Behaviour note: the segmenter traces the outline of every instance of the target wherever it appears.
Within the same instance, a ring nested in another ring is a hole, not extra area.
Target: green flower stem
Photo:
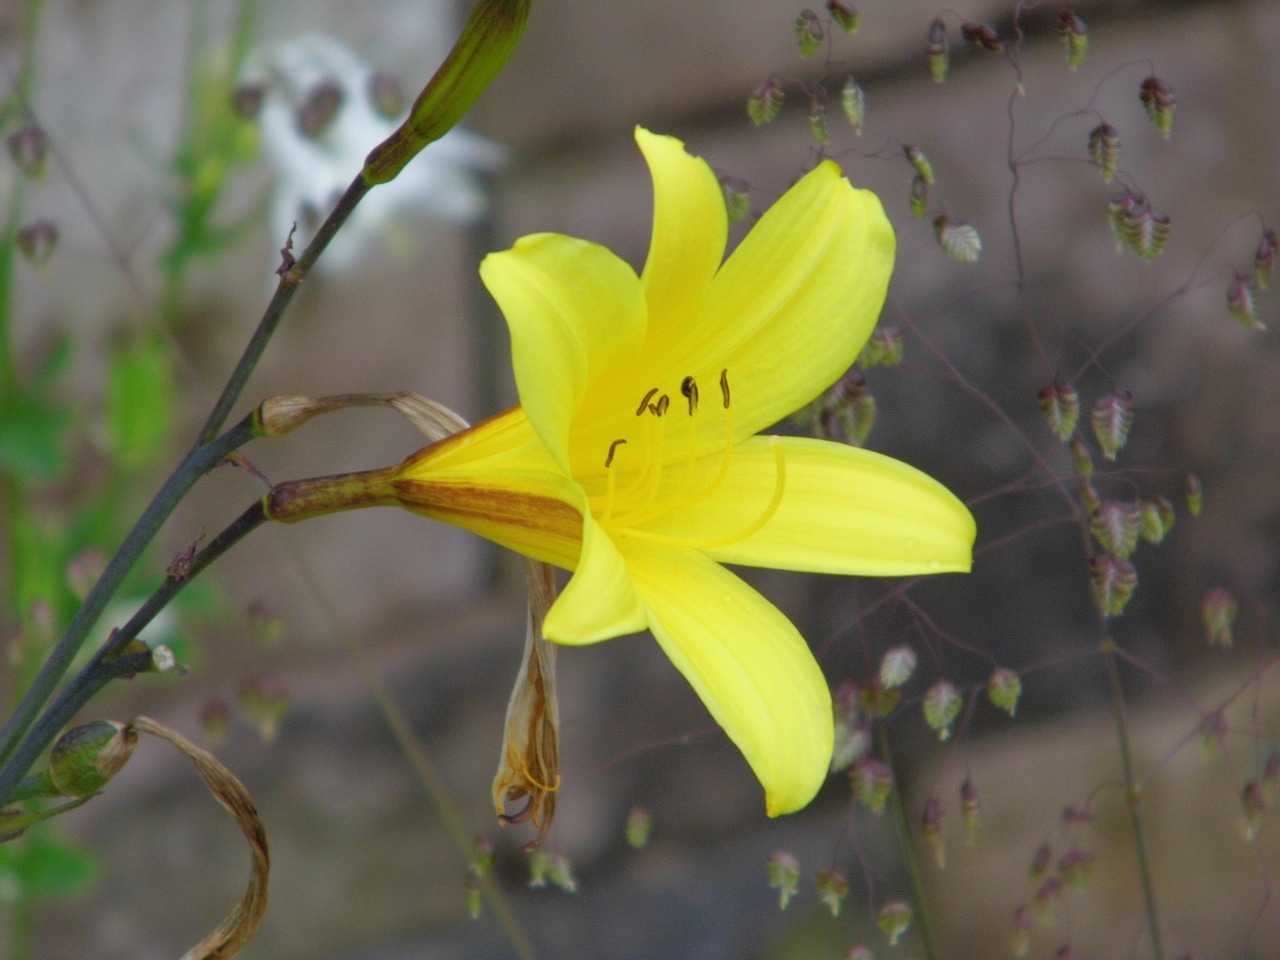
[[[940,955],[936,947],[928,915],[926,895],[922,876],[903,799],[899,775],[894,763],[887,732],[883,723],[877,723],[876,728],[877,745],[882,759],[893,773],[893,787],[890,791],[889,801],[893,811],[896,831],[915,906],[915,921],[926,960],[940,960]]]
[[[1131,750],[1123,690],[1119,672],[1115,643],[1108,634],[1100,645],[1106,667],[1114,714],[1116,720],[1126,804],[1129,810],[1144,906],[1152,948],[1152,960],[1163,960],[1164,956],[1153,879],[1142,816],[1141,791],[1137,784]]]
[[[6,769],[0,775],[0,797],[7,797],[21,783],[20,779],[59,732],[91,698],[113,679],[147,671],[151,666],[151,652],[124,655],[123,651],[168,603],[207,566],[267,519],[259,500],[194,556],[181,575],[170,575],[123,627],[113,631],[91,660],[65,688],[18,747]]]

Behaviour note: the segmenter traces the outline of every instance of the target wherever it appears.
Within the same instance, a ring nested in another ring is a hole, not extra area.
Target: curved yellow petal
[[[805,641],[783,614],[729,571],[697,552],[639,548],[626,554],[638,590],[650,612],[650,629],[672,662],[689,681],[715,719],[742,752],[766,791],[767,810],[770,817],[800,809],[812,799],[827,775],[833,748],[832,708],[828,686]]]
[[[564,644],[586,644],[641,631],[648,627],[647,611],[640,600],[625,561],[601,526],[588,515],[583,526],[583,546],[577,567],[564,591],[557,597],[544,622],[543,634],[547,639]]]
[[[651,336],[644,347],[665,380],[679,381],[692,357],[715,375],[726,368],[732,388],[736,438],[751,436],[803,406],[828,387],[852,365],[879,317],[893,265],[896,239],[879,199],[872,193],[851,187],[835,164],[827,161],[801,179],[764,215],[713,279],[697,323],[666,331],[661,339]]]
[[[556,463],[568,473],[569,427],[592,381],[619,358],[633,355],[643,342],[648,318],[641,284],[631,267],[602,246],[556,234],[542,234],[522,238],[508,251],[488,255],[480,266],[481,277],[505,315],[511,336],[513,369],[523,409]]]
[[[667,329],[696,323],[696,312],[711,281],[724,259],[728,222],[723,192],[713,171],[703,159],[687,154],[683,143],[674,137],[657,135],[638,127],[634,135],[650,170],[654,192],[654,210],[651,242],[642,277],[650,315],[650,336],[662,336]]]
[[[976,527],[970,511],[942,484],[910,465],[874,452],[817,439],[759,436],[734,447],[730,468],[712,496],[669,513],[648,525],[652,533],[678,537],[695,546],[701,541],[721,541],[735,530],[747,531],[769,506],[777,483],[773,444],[779,445],[785,459],[785,486],[780,503],[761,528],[737,542],[708,548],[705,552],[719,561],[736,564],[849,575],[893,576],[968,571]],[[720,467],[715,458],[706,458],[693,489],[710,484]]]

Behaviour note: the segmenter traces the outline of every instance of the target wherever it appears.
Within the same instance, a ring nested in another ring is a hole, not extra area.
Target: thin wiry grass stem
[[[913,901],[916,925],[926,960],[941,960],[933,935],[929,918],[928,905],[918,858],[912,837],[902,793],[899,772],[895,766],[888,736],[884,724],[876,724],[878,748],[882,759],[893,773],[893,785],[889,795],[889,802],[892,810],[901,853],[907,873]]]
[[[1151,939],[1153,960],[1163,960],[1164,956],[1153,877],[1144,829],[1141,792],[1134,767],[1123,691],[1114,641],[1107,635],[1100,646],[1106,668],[1113,710],[1116,723],[1126,802],[1129,813],[1149,935]]]

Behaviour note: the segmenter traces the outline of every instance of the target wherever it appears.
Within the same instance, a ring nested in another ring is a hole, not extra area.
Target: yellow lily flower
[[[650,251],[642,275],[600,245],[556,234],[533,235],[484,260],[480,274],[508,320],[520,405],[423,449],[365,484],[362,503],[393,503],[476,532],[518,552],[574,572],[544,620],[543,635],[561,644],[586,644],[648,629],[740,750],[763,785],[770,816],[798,810],[811,800],[826,776],[834,743],[829,687],[804,640],[780,611],[721,564],[726,563],[853,575],[903,575],[968,570],[976,527],[968,510],[939,483],[908,465],[869,451],[816,439],[756,435],[816,397],[851,366],[876,324],[892,269],[895,237],[876,196],[851,187],[833,162],[825,162],[801,179],[766,213],[726,261],[727,216],[720,186],[710,167],[675,139],[637,130],[636,138],[655,182],[655,213]]]

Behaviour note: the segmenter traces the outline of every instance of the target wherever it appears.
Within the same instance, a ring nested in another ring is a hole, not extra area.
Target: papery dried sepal
[[[945,215],[939,215],[934,222],[935,234],[938,244],[951,259],[961,262],[976,262],[981,255],[982,245],[980,236],[974,226],[961,221],[953,221]]]
[[[932,185],[935,181],[935,175],[931,162],[922,150],[912,145],[904,145],[903,151],[906,158],[918,175],[928,184]]]
[[[1274,229],[1268,228],[1263,230],[1262,236],[1255,252],[1254,269],[1254,283],[1259,290],[1264,292],[1269,289],[1273,267],[1280,242]]]
[[[1093,406],[1091,420],[1094,433],[1105,459],[1112,461],[1116,460],[1117,454],[1126,444],[1133,420],[1133,397],[1129,391],[1113,390],[1097,400]]]
[[[942,18],[936,18],[930,25],[927,37],[927,59],[929,64],[931,75],[935,83],[941,83],[945,80],[949,67],[949,46],[946,25]]]
[[[1203,508],[1203,490],[1200,478],[1194,472],[1186,475],[1185,486],[1185,492],[1188,511],[1193,519],[1199,517]]]
[[[914,218],[918,220],[923,219],[927,208],[929,190],[928,183],[917,173],[912,180],[909,202],[909,208]]]
[[[810,135],[816,143],[823,147],[829,143],[829,137],[826,116],[826,105],[825,94],[821,92],[822,88],[818,88],[818,92],[809,98],[808,124]]]
[[[879,669],[880,682],[887,688],[901,687],[912,675],[918,663],[918,656],[910,646],[903,645],[888,650],[882,658]]]
[[[1145,197],[1127,191],[1109,201],[1108,214],[1113,233],[1120,248],[1128,248],[1145,260],[1154,260],[1161,253],[1169,238],[1171,230],[1171,221],[1169,217],[1152,209]]]
[[[1120,558],[1128,558],[1136,547],[1142,527],[1142,513],[1135,503],[1125,501],[1107,500],[1099,505],[1091,520],[1091,532],[1101,547],[1110,554]]]
[[[1172,88],[1162,79],[1153,75],[1144,80],[1140,87],[1140,99],[1149,117],[1166,139],[1171,135],[1176,99]]]
[[[1110,183],[1114,178],[1120,154],[1120,140],[1118,131],[1112,125],[1104,122],[1090,131],[1088,139],[1088,153],[1091,161],[1099,171],[1104,182]]]
[[[1104,616],[1112,617],[1121,615],[1130,600],[1137,585],[1138,579],[1136,570],[1128,560],[1108,554],[1099,554],[1092,558],[1089,565],[1091,578],[1097,603]]]
[[[1058,32],[1065,51],[1068,65],[1071,70],[1077,69],[1085,58],[1088,48],[1088,32],[1084,21],[1072,11],[1068,10],[1060,14],[1058,20]]]
[[[1234,626],[1238,612],[1238,605],[1233,595],[1226,588],[1216,587],[1207,592],[1202,603],[1202,616],[1206,631],[1206,641],[1209,646],[1231,647],[1234,642]]]
[[[911,908],[908,904],[902,901],[894,901],[884,905],[876,913],[876,924],[885,934],[888,939],[890,946],[896,946],[902,936],[909,928],[913,915]]]
[[[940,740],[946,742],[951,736],[951,725],[959,715],[963,705],[963,698],[955,686],[947,681],[940,681],[930,688],[925,694],[922,705],[923,714],[927,725],[937,733]]]
[[[1254,290],[1250,278],[1237,275],[1228,286],[1226,298],[1228,311],[1232,317],[1247,329],[1262,330],[1267,326],[1258,318]]]
[[[800,53],[804,57],[810,56],[820,48],[825,32],[822,22],[814,11],[805,8],[797,18],[795,25],[795,34]]]
[[[856,135],[861,137],[866,113],[866,96],[864,91],[851,74],[844,81],[841,91],[841,107],[848,121],[853,128]]]
[[[1079,420],[1080,408],[1078,392],[1073,385],[1056,381],[1041,390],[1038,395],[1039,405],[1041,412],[1053,433],[1063,442],[1068,441],[1074,433]]]
[[[859,14],[855,6],[847,0],[828,0],[827,9],[835,23],[848,35],[856,35],[860,24]]]
[[[1141,525],[1140,534],[1143,539],[1154,544],[1160,544],[1168,534],[1177,518],[1172,503],[1162,496],[1158,495],[1149,501],[1143,500],[1138,504],[1141,515]]]
[[[895,366],[902,362],[905,342],[903,334],[898,327],[890,325],[877,327],[860,354],[857,363],[864,368],[876,366]]]
[[[994,706],[1008,713],[1010,717],[1015,716],[1017,707],[1022,691],[1022,683],[1017,673],[1007,668],[996,668],[989,677],[987,683],[987,695]]]
[[[929,796],[925,802],[921,816],[921,833],[926,843],[930,848],[933,854],[935,863],[939,869],[944,869],[946,865],[946,853],[945,840],[942,827],[942,809],[941,802],[935,797]]]
[[[755,89],[747,103],[747,111],[750,119],[756,127],[770,122],[776,118],[782,107],[785,97],[784,91],[776,79],[771,77]]]
[[[816,883],[822,902],[827,905],[833,918],[838,918],[842,903],[849,891],[849,883],[842,873],[832,868],[818,872]]]
[[[974,45],[990,52],[999,52],[1003,50],[1003,43],[995,29],[986,24],[974,22],[964,22],[961,27],[961,33],[964,39]]]
[[[882,762],[872,757],[864,757],[850,768],[849,777],[855,798],[863,806],[876,815],[882,814],[893,787],[893,775],[889,767]]]
[[[770,887],[779,891],[779,908],[784,911],[793,897],[797,894],[800,875],[800,865],[796,857],[788,851],[778,851],[769,858],[767,865],[767,871]]]

